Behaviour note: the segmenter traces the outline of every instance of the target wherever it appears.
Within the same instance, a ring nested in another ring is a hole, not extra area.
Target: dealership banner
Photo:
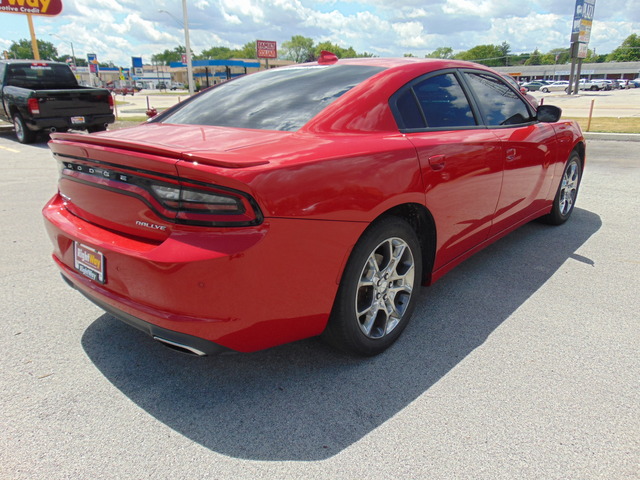
[[[55,16],[61,13],[62,9],[62,0],[0,0],[0,12],[36,15],[51,16]]]

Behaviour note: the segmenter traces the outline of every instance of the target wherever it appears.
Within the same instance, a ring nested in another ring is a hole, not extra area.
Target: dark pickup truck
[[[106,130],[108,124],[114,122],[114,101],[109,91],[105,89],[79,86],[73,73],[67,64],[38,60],[0,60],[0,95],[3,107],[0,111],[0,118],[14,124],[17,139],[22,143],[32,143],[39,131],[66,131],[70,129],[86,130],[91,133]]]

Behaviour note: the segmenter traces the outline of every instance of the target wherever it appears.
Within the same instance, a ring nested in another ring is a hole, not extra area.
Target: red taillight
[[[263,216],[258,205],[249,194],[237,190],[215,185],[187,185],[152,179],[147,176],[137,175],[71,161],[62,161],[61,165],[61,177],[85,182],[90,181],[99,187],[122,192],[129,196],[138,197],[157,214],[168,221],[187,225],[210,226],[247,226],[260,224],[263,220]]]
[[[253,205],[250,198],[240,193],[211,187],[205,190],[176,185],[158,184],[149,182],[149,186],[156,197],[166,208],[176,212],[176,221],[187,224],[204,225],[248,225],[260,223],[261,219]]]
[[[108,97],[109,105],[111,110],[113,111],[114,109],[114,100],[113,95],[109,94]]]
[[[32,115],[39,115],[40,113],[39,104],[39,100],[36,98],[29,98],[27,102],[27,107],[29,111]]]

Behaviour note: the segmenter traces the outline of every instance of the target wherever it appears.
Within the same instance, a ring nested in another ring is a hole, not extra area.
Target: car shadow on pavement
[[[331,349],[314,338],[251,354],[235,354],[202,358],[191,357],[168,350],[145,335],[106,314],[95,320],[86,330],[82,339],[84,350],[102,374],[127,397],[150,415],[191,440],[218,453],[238,458],[272,461],[309,461],[326,459],[339,453],[387,421],[422,395],[486,340],[489,335],[544,284],[566,261],[579,261],[589,264],[590,260],[575,253],[601,226],[600,216],[577,208],[571,220],[561,227],[552,227],[535,222],[528,224],[463,263],[431,287],[424,289],[413,320],[395,345],[376,358],[353,358]]]

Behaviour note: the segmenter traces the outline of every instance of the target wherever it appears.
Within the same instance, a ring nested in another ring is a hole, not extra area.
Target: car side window
[[[396,98],[395,105],[397,113],[400,117],[400,122],[405,129],[448,128],[476,126],[476,121],[466,96],[454,73],[447,73],[430,77],[412,85],[401,92]]]
[[[488,126],[502,126],[524,124],[534,121],[529,109],[524,101],[502,80],[494,76],[482,73],[473,73],[467,72],[465,74],[478,102],[481,112]]]

